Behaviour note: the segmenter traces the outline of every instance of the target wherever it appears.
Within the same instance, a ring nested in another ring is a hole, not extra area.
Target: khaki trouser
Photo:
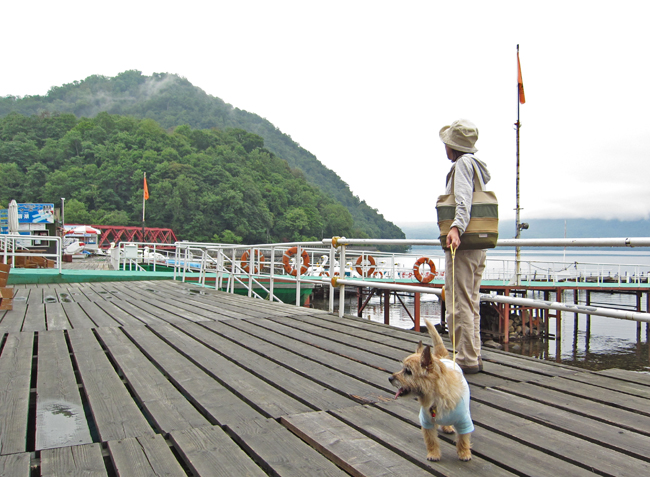
[[[457,354],[456,361],[460,366],[477,366],[481,351],[480,328],[480,313],[479,292],[482,276],[485,268],[486,250],[464,250],[456,251],[453,263],[452,260],[451,251],[445,250],[445,270],[446,320],[450,333],[450,337],[454,337],[455,345]],[[453,296],[455,301],[455,317],[453,313]]]

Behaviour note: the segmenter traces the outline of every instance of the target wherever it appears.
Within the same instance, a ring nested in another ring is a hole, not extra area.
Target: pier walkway
[[[25,477],[71,475],[98,476],[336,476],[442,475],[467,476],[650,475],[650,375],[616,370],[592,372],[495,351],[484,350],[484,373],[468,376],[472,395],[474,458],[469,462],[459,462],[449,436],[443,436],[442,461],[428,463],[418,421],[417,403],[409,399],[394,400],[388,376],[426,335],[350,317],[341,318],[322,311],[246,298],[172,281],[16,285],[13,310],[0,312],[0,476]]]

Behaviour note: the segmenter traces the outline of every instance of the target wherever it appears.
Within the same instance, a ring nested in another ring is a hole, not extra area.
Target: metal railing
[[[22,257],[29,258],[40,257],[53,260],[60,274],[62,267],[61,268],[62,241],[61,237],[53,236],[19,235],[12,235],[2,234],[0,237],[0,250],[2,254],[3,263],[12,263],[12,267],[15,267],[17,257]],[[50,253],[39,249],[50,249],[50,242],[55,244],[55,252]],[[43,242],[47,244],[44,246],[39,245]]]
[[[345,298],[345,285],[358,286],[440,295],[440,289],[420,286],[413,276],[413,263],[418,257],[417,253],[399,254],[365,250],[350,247],[392,245],[410,246],[419,245],[439,247],[439,240],[401,240],[349,239],[337,237],[320,241],[248,245],[220,244],[192,242],[176,242],[174,256],[168,255],[163,264],[174,269],[174,278],[184,281],[191,279],[205,286],[214,279],[214,288],[234,293],[236,288],[245,289],[248,296],[281,301],[276,292],[279,283],[295,287],[295,304],[300,305],[301,287],[329,286],[329,311],[334,314],[335,286],[339,292],[339,316],[343,314]],[[618,266],[620,272],[614,275],[619,283],[625,282],[619,264],[591,264],[587,263],[520,260],[525,265],[519,277],[514,277],[515,265],[513,259],[488,259],[493,265],[487,265],[484,280],[501,280],[503,285],[512,285],[517,278],[521,286],[533,286],[541,280],[556,282],[563,281],[587,281],[593,278],[600,283]],[[529,299],[483,294],[481,300],[522,306],[566,311],[648,322],[648,313],[633,312]],[[512,239],[500,240],[496,246],[561,247],[650,247],[650,238],[613,238],[609,239],[548,239],[544,240]],[[439,286],[443,284],[444,256],[430,256],[435,266],[435,283]],[[137,262],[144,259],[143,252],[132,252],[129,259],[123,258],[122,266],[138,267]],[[627,282],[646,280],[642,268],[648,266],[638,265],[635,273],[626,277]],[[155,244],[132,243],[120,245],[120,250],[128,246],[135,246],[140,250],[146,245],[150,245],[155,253]],[[309,267],[303,259],[304,253],[308,257]],[[379,279],[390,279],[390,284]]]

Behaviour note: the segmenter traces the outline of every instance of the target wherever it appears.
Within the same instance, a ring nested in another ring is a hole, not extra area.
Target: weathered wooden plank
[[[64,311],[73,329],[74,328],[92,328],[96,327],[95,323],[91,320],[85,312],[79,305],[80,304],[74,302],[68,303],[63,302],[62,305]]]
[[[22,330],[23,332],[36,331],[44,331],[48,328],[46,326],[45,309],[45,305],[42,303],[38,304],[28,304],[26,312]]]
[[[440,442],[442,457],[440,461],[434,463],[426,460],[426,447],[419,426],[383,411],[383,408],[395,408],[397,403],[383,404],[381,409],[369,406],[359,406],[331,411],[332,414],[349,426],[362,432],[385,447],[389,448],[398,454],[444,475],[465,476],[488,475],[492,477],[503,476],[511,476],[515,474],[481,457],[476,451],[476,441],[474,445],[474,452],[471,461],[467,462],[460,461],[457,456],[456,448],[450,436],[441,435]],[[417,417],[417,410],[408,410],[408,416]]]
[[[20,454],[0,455],[0,477],[30,477],[31,473],[30,453],[21,453]]]
[[[291,387],[291,376],[275,374],[276,380],[268,382],[262,379],[248,369],[241,367],[178,330],[169,326],[153,328],[155,332],[202,368],[221,384],[258,412],[266,416],[278,417],[290,413],[294,410],[299,409],[303,412],[312,409],[303,402],[296,399],[295,395],[286,393],[276,388],[276,382],[280,381],[283,385]],[[213,334],[193,323],[188,323],[187,326],[195,332],[204,335]],[[218,423],[224,423],[222,416]],[[282,382],[288,378],[289,383]],[[247,418],[240,414],[241,418]],[[127,332],[131,334],[130,328]],[[273,370],[269,370],[272,375]]]
[[[558,408],[588,416],[595,416],[596,419],[631,430],[644,433],[650,435],[650,416],[648,412],[648,403],[636,410],[622,409],[621,397],[626,402],[627,395],[611,395],[612,399],[606,402],[596,402],[589,399],[589,394],[584,395],[584,397],[571,394],[563,390],[556,390],[527,383],[510,383],[499,386],[499,389],[534,401],[538,401]]]
[[[364,350],[349,346],[343,343],[339,343],[334,340],[311,334],[302,329],[288,325],[278,320],[265,320],[250,320],[253,324],[261,329],[269,330],[269,332],[274,332],[286,337],[294,339],[331,352],[374,367],[392,372],[394,372],[398,366],[398,361],[392,358],[387,358],[379,355],[369,350]]]
[[[103,309],[98,306],[96,302],[90,301],[85,302],[81,301],[77,303],[84,311],[90,319],[94,322],[97,327],[112,327],[121,326],[121,322],[114,319],[107,313]]]
[[[76,285],[69,285],[68,288],[69,296],[74,302],[89,301],[88,296],[84,295],[80,288],[75,284]]]
[[[91,443],[92,440],[75,377],[65,337],[62,331],[39,332],[38,351],[37,394],[36,413],[36,450],[58,447]]]
[[[207,330],[199,325],[189,323],[180,327],[196,339],[212,349],[229,357],[237,366],[232,369],[232,374],[228,378],[228,385],[241,389],[242,395],[255,402],[264,409],[269,410],[277,408],[267,391],[260,393],[265,387],[275,388],[274,394],[281,392],[285,399],[290,396],[298,400],[313,409],[326,409],[351,406],[355,401],[351,397],[347,397],[314,381],[311,377],[301,375],[287,368],[281,364],[271,361],[245,348],[239,343],[235,343]],[[241,369],[247,370],[265,381],[264,385],[256,380],[248,380],[237,383],[237,376],[241,373]],[[277,417],[290,413],[291,405],[285,405],[281,413],[273,412],[272,416]]]
[[[298,355],[298,362],[309,360],[315,361],[321,365],[337,370],[373,386],[382,389],[388,393],[387,398],[394,393],[394,389],[388,382],[389,373],[385,370],[379,370],[374,367],[346,357],[346,352],[351,349],[342,345],[337,347],[338,353],[324,352],[323,348],[314,346],[284,336],[262,327],[264,323],[273,323],[266,320],[255,320],[233,320],[228,322],[228,326],[235,328],[249,335],[259,338]],[[397,371],[398,365],[393,361],[393,372]],[[344,388],[345,381],[341,379],[339,387]]]
[[[34,333],[9,333],[0,356],[0,455],[26,452],[27,425],[30,391]]]
[[[163,476],[176,477],[188,477],[161,435],[151,435],[108,442],[108,448],[115,468],[120,476],[139,477]]]
[[[300,375],[307,377],[319,385],[330,389],[334,391],[364,402],[375,402],[379,400],[392,398],[393,393],[386,376],[386,384],[382,383],[382,388],[367,383],[323,365],[316,361],[307,359],[288,350],[280,348],[274,344],[268,342],[234,328],[225,322],[211,322],[204,325],[237,343],[246,343],[246,347],[253,350],[260,356],[268,359],[276,363],[280,363],[286,368]]]
[[[639,384],[645,386],[650,386],[650,374],[641,372],[625,370],[621,369],[614,368],[612,369],[602,370],[597,373],[599,374],[621,380]]]
[[[150,435],[154,433],[101,348],[91,330],[80,329],[67,331],[78,366],[79,372],[99,434],[104,441],[115,440],[144,435]]]
[[[647,459],[647,451],[650,447],[650,436],[628,431],[624,432],[619,427],[590,419],[550,406],[497,390],[475,388],[471,389],[473,401],[484,403],[506,412],[510,412],[543,425],[552,426],[557,429],[577,436],[641,459]]]
[[[225,315],[207,309],[199,303],[193,302],[186,302],[178,298],[178,295],[172,295],[146,285],[138,286],[136,285],[124,291],[132,297],[134,293],[142,297],[142,300],[152,305],[161,306],[170,311],[191,321],[197,322],[208,320],[223,320]]]
[[[47,330],[62,330],[72,328],[67,318],[67,316],[61,304],[57,302],[55,303],[45,303],[45,311],[47,326]]]
[[[282,423],[325,456],[347,472],[353,475],[366,477],[385,476],[430,476],[431,473],[387,448],[374,441],[325,412],[315,412],[311,413],[282,417]]]
[[[57,284],[53,289],[57,296],[59,303],[70,303],[74,301],[74,300],[70,292],[69,292],[67,284]]]
[[[119,328],[98,328],[97,332],[140,402],[145,408],[158,428],[165,433],[174,430],[205,426],[210,424],[150,361],[135,346]]]
[[[41,288],[34,286],[30,291],[29,295],[26,301],[27,305],[34,305],[43,304],[43,288]]]
[[[166,324],[167,322],[156,316],[138,307],[131,303],[121,299],[110,303],[110,305],[120,309],[126,314],[131,316],[141,323],[128,323],[131,324],[136,324],[159,325]]]
[[[192,293],[187,289],[180,289],[176,286],[171,286],[168,284],[162,287],[168,294],[178,300],[183,300],[190,305],[198,306],[215,313],[224,317],[239,319],[244,319],[254,317],[264,317],[266,314],[244,308],[221,299],[217,299],[209,293],[203,295],[198,293]]]
[[[122,308],[118,306],[114,301],[105,300],[101,302],[96,302],[96,305],[102,309],[115,320],[119,322],[122,326],[142,326],[146,323],[127,312]]]
[[[546,453],[570,463],[577,465],[589,471],[595,471],[601,475],[635,476],[650,475],[650,463],[613,450],[605,448],[592,442],[522,418],[511,413],[502,411],[481,403],[473,402],[472,407],[472,416],[475,423],[479,426],[478,434],[485,431],[480,427],[487,427],[528,446],[537,448]],[[566,475],[572,475],[564,465],[559,465],[560,471]],[[509,443],[503,447],[510,447]]]
[[[171,432],[170,437],[187,465],[196,476],[228,477],[239,476],[263,477],[268,475],[248,457],[237,444],[233,442],[221,428],[215,426],[182,430]]]
[[[108,474],[105,467],[100,443],[90,444],[43,450],[41,453],[41,476],[72,476],[95,477],[106,477]]]
[[[13,309],[6,311],[0,323],[0,334],[11,332],[18,332],[22,330],[23,325],[27,308],[27,307],[24,303],[20,304],[14,303]]]
[[[342,476],[347,475],[325,457],[290,432],[276,421],[271,419],[255,419],[235,425],[228,426],[236,441],[249,455],[253,455],[257,463],[271,475],[293,476],[300,477],[307,475],[330,476]]]
[[[631,382],[618,379],[615,375],[611,377],[591,372],[579,372],[566,377],[568,381],[575,381],[581,383],[577,388],[586,390],[593,397],[592,391],[594,386],[606,389],[618,393],[622,393],[644,399],[650,399],[650,385],[644,384],[640,382]],[[612,394],[604,393],[603,397],[608,400]],[[630,404],[635,405],[632,401]],[[576,388],[572,388],[576,392]],[[637,399],[633,401],[639,402]],[[584,386],[585,383],[589,386]]]

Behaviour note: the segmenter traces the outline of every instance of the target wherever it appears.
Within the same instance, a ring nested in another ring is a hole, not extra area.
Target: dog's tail
[[[433,323],[426,319],[425,320],[426,326],[433,343],[432,351],[432,355],[440,359],[449,358],[449,354],[440,336]]]

